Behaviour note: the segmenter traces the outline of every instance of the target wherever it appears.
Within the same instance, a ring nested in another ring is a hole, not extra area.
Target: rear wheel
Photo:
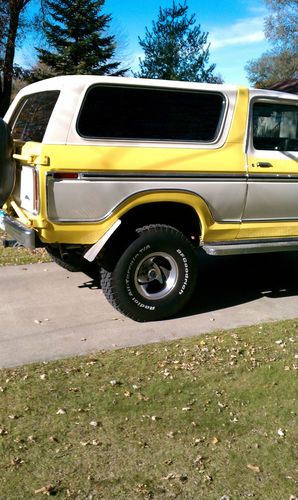
[[[111,270],[107,259],[103,263],[101,273],[101,286],[106,297],[113,306],[127,316],[137,321],[146,321],[163,319],[175,315],[186,303],[192,294],[196,281],[196,271],[197,267],[196,256],[193,246],[182,233],[170,226],[164,225],[150,225],[137,230],[139,237],[131,243]]]
[[[0,118],[0,207],[6,202],[13,190],[15,182],[15,163],[12,157],[13,148],[13,144],[9,128],[7,124]]]

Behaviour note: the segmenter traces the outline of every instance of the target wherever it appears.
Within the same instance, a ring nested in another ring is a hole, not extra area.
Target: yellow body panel
[[[239,88],[234,114],[225,144],[221,147],[189,147],[164,145],[160,146],[145,144],[111,146],[85,142],[85,144],[45,144],[26,142],[19,158],[23,163],[35,166],[39,173],[39,187],[40,209],[38,215],[32,215],[23,210],[18,215],[30,225],[37,229],[41,240],[47,243],[60,243],[93,244],[105,234],[115,222],[134,207],[147,203],[162,202],[179,202],[190,206],[196,211],[201,225],[201,237],[204,242],[230,241],[236,239],[276,237],[284,237],[298,235],[298,221],[286,222],[218,223],[213,219],[207,204],[201,197],[185,192],[162,192],[137,194],[128,199],[103,221],[80,223],[54,223],[49,221],[47,217],[46,186],[46,176],[48,172],[70,171],[75,172],[136,173],[167,173],[232,174],[263,173],[261,169],[254,165],[259,161],[267,161],[263,158],[249,158],[247,163],[245,150],[249,102],[248,89]],[[288,173],[293,171],[293,160],[276,160],[270,173]]]
[[[42,150],[44,155],[49,156],[51,162],[48,171],[70,170],[74,171],[103,172],[134,172],[138,173],[149,172],[164,173],[168,172],[217,173],[233,173],[244,172],[244,152],[242,143],[227,143],[221,148],[215,149],[200,149],[160,147],[123,146],[113,147],[109,146],[69,145],[44,145]]]
[[[244,240],[245,239],[251,239],[274,238],[288,238],[298,236],[298,221],[277,221],[273,222],[263,221],[258,222],[251,222],[241,223],[241,228],[238,234],[237,238]]]
[[[38,154],[42,157],[49,157],[50,161],[48,171],[66,170],[81,171],[103,171],[156,172],[160,173],[169,172],[228,173],[245,173],[245,154],[244,150],[248,103],[248,89],[239,89],[238,97],[233,118],[227,140],[223,147],[213,147],[209,148],[199,147],[189,147],[165,145],[150,147],[150,143],[146,145],[137,144],[132,146],[125,145],[121,146],[104,146],[99,143],[88,145],[87,139],[83,145],[43,145]],[[30,155],[28,146],[24,153]],[[33,151],[36,143],[31,143]]]
[[[34,216],[24,210],[19,209],[23,214],[23,223],[25,217],[27,220],[27,225],[32,226],[38,230],[41,240],[47,243],[62,243],[93,244],[105,234],[114,223],[118,219],[135,207],[148,203],[165,202],[172,202],[184,204],[193,208],[196,212],[200,221],[201,227],[201,236],[203,241],[222,241],[236,238],[239,231],[239,223],[231,224],[223,224],[215,222],[205,201],[196,195],[189,193],[178,191],[159,191],[155,193],[140,193],[128,199],[104,221],[85,223],[56,223],[49,221],[47,217],[46,194],[46,174],[49,170],[39,165],[39,174],[40,206],[39,214]]]
[[[39,173],[40,210],[38,215],[34,216],[23,211],[28,217],[28,223],[37,229],[41,240],[48,243],[64,243],[93,244],[106,233],[116,220],[134,207],[147,203],[169,201],[184,203],[194,208],[200,220],[203,240],[208,241],[227,240],[236,238],[239,230],[239,224],[221,224],[214,221],[205,201],[197,196],[181,192],[162,192],[138,194],[132,197],[124,203],[104,221],[88,223],[54,223],[47,220],[46,192],[46,173],[51,172],[67,171],[80,172],[127,172],[186,173],[229,174],[245,173],[245,158],[244,145],[248,103],[248,90],[239,88],[237,102],[227,140],[223,146],[207,148],[201,147],[180,147],[140,145],[104,146],[99,143],[90,145],[86,141],[84,145],[52,145],[27,142],[22,149],[22,159],[28,164],[35,165]]]

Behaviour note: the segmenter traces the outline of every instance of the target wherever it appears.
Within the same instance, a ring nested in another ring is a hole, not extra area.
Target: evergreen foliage
[[[116,45],[115,37],[107,33],[111,20],[111,15],[100,13],[106,0],[53,0],[48,2],[48,15],[44,23],[44,30],[49,49],[38,48],[39,61],[57,74],[89,74],[104,75],[111,74],[119,76],[124,74],[128,69],[119,69],[121,63],[114,60]]]
[[[142,40],[139,36],[139,43],[145,54],[144,60],[140,59],[140,71],[135,76],[146,78],[157,78],[171,80],[191,81],[217,83],[221,82],[220,77],[214,75],[215,63],[208,66],[209,56],[208,32],[201,32],[201,26],[196,24],[196,18],[194,14],[189,15],[186,0],[183,4],[173,1],[172,6],[167,8],[160,8],[157,21],[153,21],[151,32],[146,26],[145,36]]]

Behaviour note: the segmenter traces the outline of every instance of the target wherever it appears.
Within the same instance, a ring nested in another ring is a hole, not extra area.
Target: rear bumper
[[[24,224],[19,221],[13,217],[12,217],[7,214],[2,210],[0,210],[0,229],[4,230],[8,235],[12,239],[17,241],[18,243],[26,248],[30,248],[31,249],[36,248],[36,233],[33,229],[29,228]]]

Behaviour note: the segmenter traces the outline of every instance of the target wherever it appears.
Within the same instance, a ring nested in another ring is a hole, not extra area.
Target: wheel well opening
[[[200,220],[195,210],[191,207],[182,203],[168,202],[157,202],[140,205],[132,209],[121,217],[121,225],[111,237],[103,248],[98,257],[100,262],[105,262],[106,267],[112,269],[121,255],[126,249],[137,237],[136,229],[153,224],[164,224],[175,228],[182,233],[195,246],[199,245],[201,230]]]
[[[199,218],[195,210],[190,206],[185,204],[173,202],[158,202],[154,203],[150,203],[137,206],[121,217],[122,227],[128,227],[132,230],[136,228],[151,224],[166,224],[174,227],[183,233],[186,237],[194,242],[198,242],[201,234],[201,227]]]

